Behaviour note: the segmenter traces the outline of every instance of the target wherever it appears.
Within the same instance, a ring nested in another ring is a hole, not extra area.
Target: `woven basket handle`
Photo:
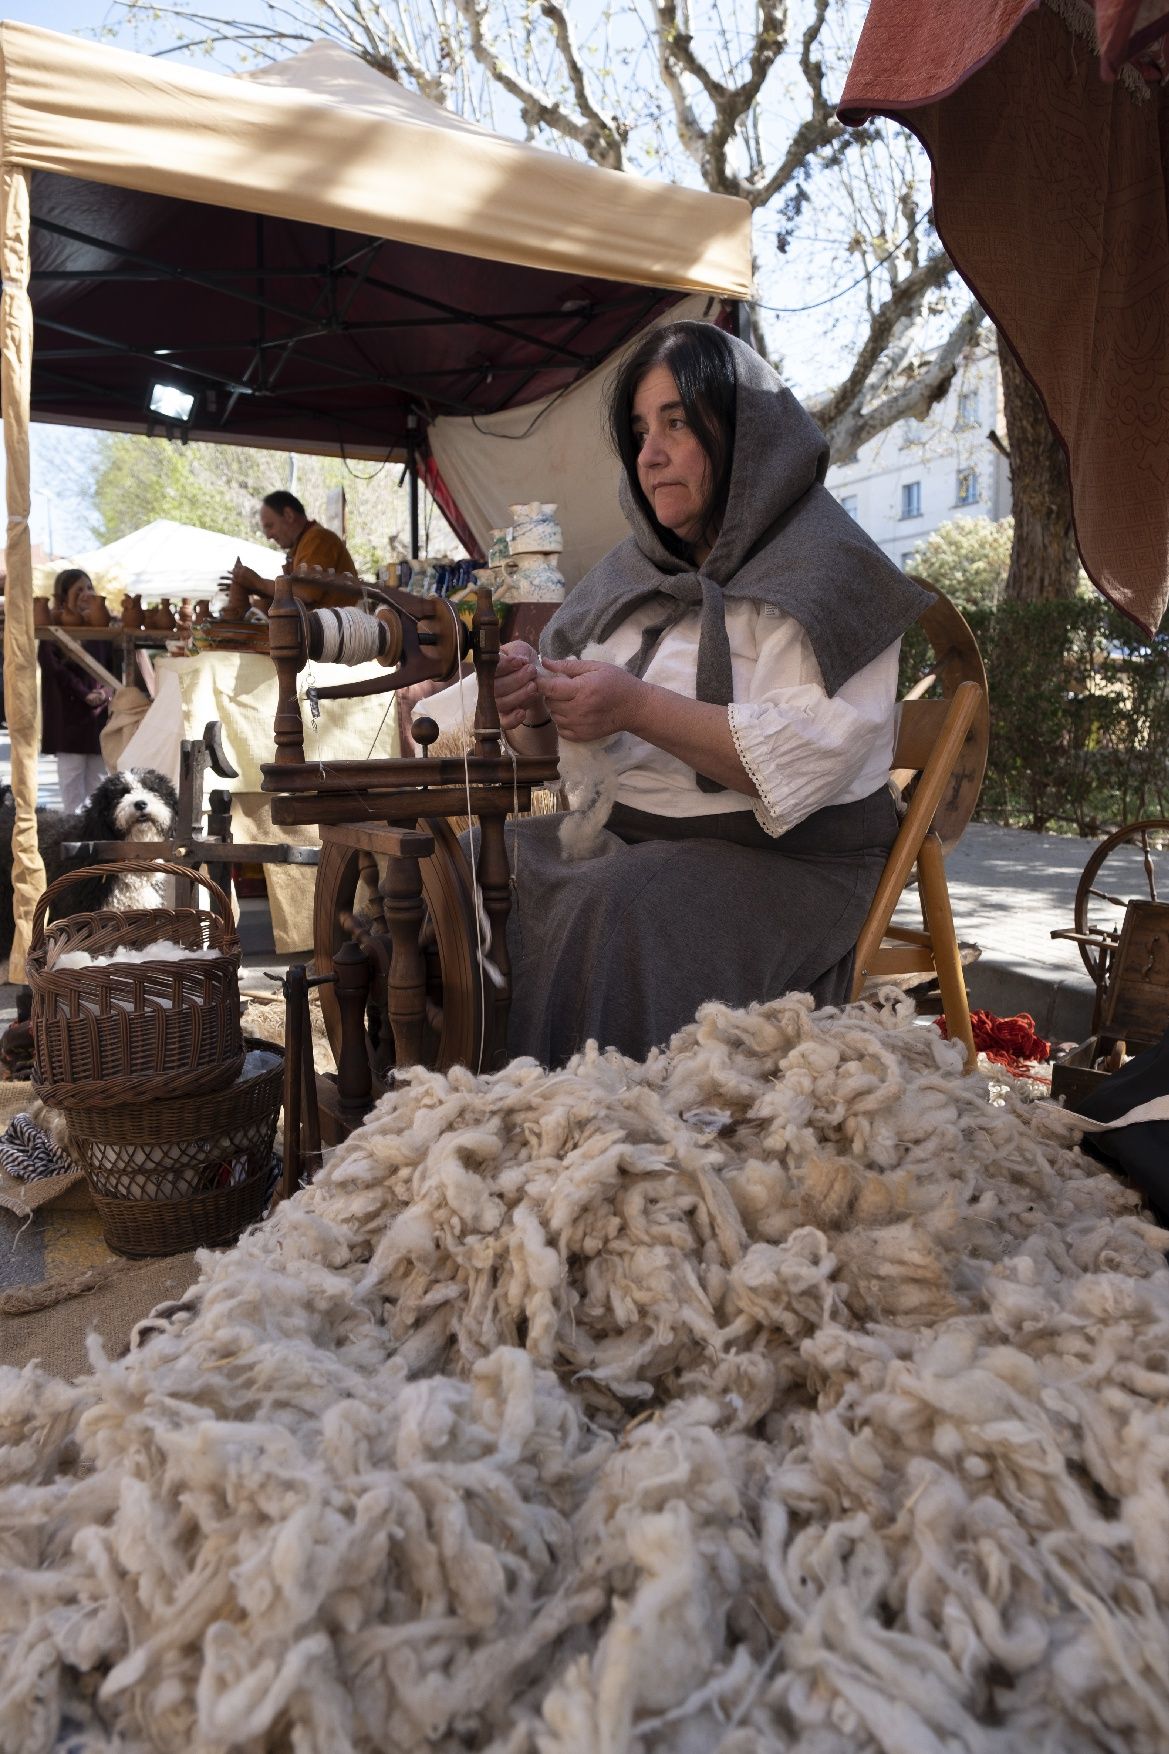
[[[40,948],[43,942],[45,925],[50,905],[57,896],[82,879],[109,876],[116,873],[165,874],[187,879],[205,888],[226,930],[234,934],[234,923],[227,895],[214,879],[191,868],[169,860],[143,858],[120,860],[96,866],[81,867],[67,872],[48,885],[37,902],[31,929],[30,953]]]

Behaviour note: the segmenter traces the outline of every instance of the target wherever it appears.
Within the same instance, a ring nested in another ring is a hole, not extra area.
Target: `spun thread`
[[[355,665],[377,659],[384,649],[387,631],[382,623],[362,609],[352,606],[322,608],[312,611],[313,620],[320,631],[321,645],[320,661]]]

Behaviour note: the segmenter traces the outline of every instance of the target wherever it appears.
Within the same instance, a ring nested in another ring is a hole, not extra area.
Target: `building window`
[[[958,469],[956,483],[956,505],[967,506],[979,503],[979,488],[977,471],[972,468]]]
[[[855,495],[842,495],[839,502],[843,510],[851,517],[855,519],[857,515],[858,505],[858,497]]]
[[[920,480],[906,484],[901,486],[901,508],[900,515],[902,519],[916,518],[922,516],[921,493],[921,485]]]
[[[979,418],[979,394],[977,389],[960,391],[958,398],[958,404],[956,424],[958,428],[969,428],[977,425]]]

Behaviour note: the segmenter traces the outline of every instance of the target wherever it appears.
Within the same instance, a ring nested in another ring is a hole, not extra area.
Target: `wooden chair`
[[[957,609],[939,594],[920,622],[933,649],[932,668],[901,703],[893,761],[894,778],[908,798],[908,807],[857,944],[852,994],[855,1000],[865,985],[896,974],[921,973],[937,976],[950,1038],[964,1043],[968,1070],[976,1063],[968,1000],[945,874],[944,855],[955,845],[972,814],[985,770],[989,721],[986,676],[971,631]],[[922,914],[921,929],[891,925],[893,913],[915,869]],[[920,698],[934,686],[940,690],[940,698]]]

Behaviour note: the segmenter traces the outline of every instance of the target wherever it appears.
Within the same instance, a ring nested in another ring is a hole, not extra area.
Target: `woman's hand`
[[[85,697],[85,703],[92,708],[98,708],[108,703],[111,697],[108,690],[103,687],[98,687],[89,691]]]
[[[538,653],[525,641],[513,641],[502,645],[495,675],[495,698],[502,729],[509,733],[527,722],[531,725],[547,718],[549,709],[544,705],[537,673]]]
[[[610,663],[569,659],[560,661],[545,660],[546,675],[543,682],[543,697],[561,735],[572,741],[591,741],[609,737],[619,732],[634,729],[647,685],[622,667]]]

